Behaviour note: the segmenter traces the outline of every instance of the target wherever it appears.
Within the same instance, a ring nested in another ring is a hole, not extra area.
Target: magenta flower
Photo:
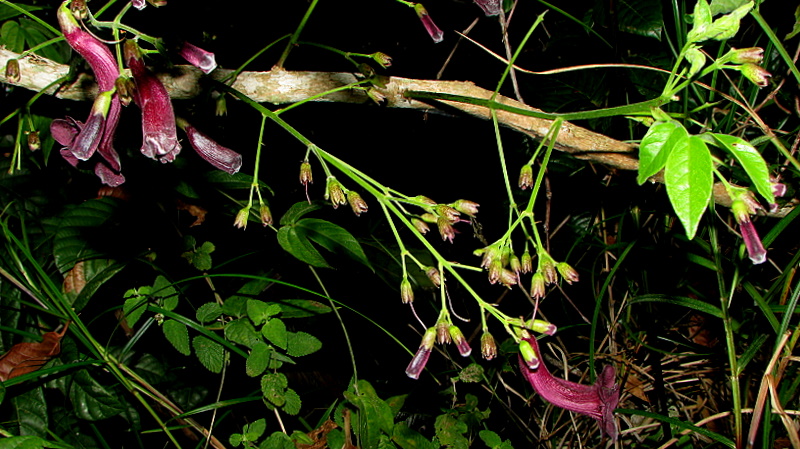
[[[185,41],[179,51],[179,54],[188,62],[202,71],[207,75],[217,67],[214,53],[207,51]]]
[[[172,162],[181,150],[177,137],[175,117],[171,101],[167,90],[158,78],[146,68],[138,45],[134,41],[128,40],[124,46],[124,53],[127,65],[131,70],[136,86],[133,96],[136,103],[142,110],[142,119],[143,141],[141,152],[147,157],[165,162]]]
[[[52,122],[50,128],[51,133],[55,140],[64,146],[59,152],[65,160],[73,166],[77,166],[80,161],[74,154],[70,147],[72,146],[75,139],[80,133],[84,126],[82,122],[77,121],[70,117],[66,119],[57,119]],[[118,171],[111,167],[108,161],[104,160],[99,160],[95,163],[94,172],[100,178],[101,182],[111,187],[115,187],[124,183],[125,179]],[[117,161],[117,167],[119,166]]]
[[[740,231],[749,257],[753,264],[760,264],[766,261],[766,251],[750,218],[750,214],[755,214],[757,210],[761,208],[751,192],[745,189],[732,187],[729,193],[733,201],[731,205],[731,209],[736,220],[740,227]]]
[[[427,11],[422,4],[418,3],[414,5],[414,9],[426,30],[435,43],[440,43],[443,39],[443,34],[442,30],[438,28],[431,18]]]
[[[222,146],[199,131],[183,119],[177,118],[177,123],[186,133],[190,144],[201,157],[215,167],[231,174],[238,172],[242,164],[242,156],[238,153],[228,148]]]
[[[428,360],[437,336],[437,329],[435,326],[428,329],[425,333],[418,349],[405,371],[408,376],[413,379],[418,379]]]
[[[131,0],[131,5],[135,8],[139,10],[145,9],[146,5],[146,1],[144,0]]]
[[[602,433],[607,434],[612,440],[616,440],[618,432],[613,413],[619,402],[619,387],[615,382],[615,371],[612,365],[606,366],[598,377],[594,385],[583,385],[555,377],[550,373],[541,358],[537,368],[532,369],[521,354],[519,360],[520,369],[523,375],[542,398],[554,405],[561,408],[589,416],[598,421]],[[536,338],[531,337],[522,339],[531,346],[536,354],[541,355]]]
[[[113,140],[121,109],[119,98],[114,93],[115,82],[119,76],[118,66],[108,47],[89,33],[82,29],[69,8],[69,1],[65,1],[57,11],[59,24],[69,45],[89,63],[95,75],[99,92],[98,99],[108,92],[109,98],[100,100],[102,104],[97,105],[97,100],[85,125],[75,126],[81,122],[70,119],[64,123],[55,125],[62,135],[64,141],[70,141],[69,146],[60,141],[71,153],[72,157],[67,157],[62,149],[61,153],[73,166],[77,163],[71,159],[88,160],[97,150],[105,161],[105,168],[95,171],[104,183],[113,183],[117,185],[125,180],[119,173],[121,167],[118,154],[113,147]],[[72,130],[77,130],[77,135],[72,139],[67,138],[70,132],[63,125],[72,126]],[[101,121],[98,111],[101,106],[104,111]]]
[[[484,12],[486,16],[495,16],[500,14],[501,10],[501,0],[473,0]]]

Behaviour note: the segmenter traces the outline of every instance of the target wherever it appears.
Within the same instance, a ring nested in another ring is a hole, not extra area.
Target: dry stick
[[[787,331],[782,337],[776,350],[773,354],[765,371],[754,408],[754,411],[746,444],[746,448],[753,447],[757,432],[765,406],[768,384],[767,376],[769,376],[773,370],[780,354],[789,338],[790,332]]]
[[[266,72],[241,72],[231,87],[257,102],[277,104],[290,104],[359,81],[354,73],[291,71],[274,68]],[[4,67],[10,59],[19,59],[20,80],[14,83],[5,77],[4,71],[0,71],[0,83],[10,84],[38,92],[46,89],[45,93],[62,99],[92,101],[98,90],[91,75],[81,74],[72,82],[57,88],[49,85],[69,73],[69,67],[35,55],[29,55],[21,59],[19,54],[0,48],[0,67]],[[565,121],[554,146],[557,150],[570,154],[577,159],[604,164],[609,167],[624,170],[638,170],[637,145],[620,141]],[[424,111],[441,110],[435,105],[408,98],[404,94],[413,91],[455,95],[487,100],[492,98],[494,92],[464,81],[421,80],[397,77],[387,77],[384,89],[379,89],[386,98],[385,107],[413,109]],[[176,65],[167,73],[157,74],[173,99],[187,99],[199,96],[203,91],[203,73],[193,66]],[[538,140],[543,140],[554,120],[526,116],[503,110],[494,110],[500,124]],[[313,101],[345,103],[368,103],[372,101],[360,88],[328,94]],[[484,106],[442,100],[437,103],[484,120],[491,119],[491,109]],[[729,208],[731,201],[724,186],[718,183],[714,185],[713,196],[716,203]],[[512,99],[498,95],[495,99],[498,103],[532,112],[544,112]],[[231,74],[231,70],[217,69],[209,75],[214,80],[223,81]],[[767,216],[784,217],[794,206],[789,206]],[[655,176],[653,182],[663,182],[663,177]]]

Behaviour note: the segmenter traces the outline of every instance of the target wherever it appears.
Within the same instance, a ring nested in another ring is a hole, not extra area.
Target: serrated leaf
[[[182,256],[192,265],[197,269],[201,271],[209,271],[212,267],[212,259],[210,255],[215,249],[215,246],[210,242],[204,242],[201,246],[183,253]]]
[[[191,353],[189,345],[189,341],[188,330],[185,324],[171,319],[169,319],[163,322],[162,329],[164,335],[177,351],[184,355],[190,355]]]
[[[268,345],[263,342],[257,342],[252,348],[250,353],[247,358],[246,363],[246,374],[251,377],[254,377],[262,374],[266,369],[271,356],[271,351]]]
[[[229,445],[230,443],[233,447],[237,447],[240,446],[243,440],[243,435],[238,433],[235,433],[230,435],[229,440]]]
[[[289,436],[280,431],[276,431],[267,438],[259,445],[259,449],[296,449],[295,443],[291,440]]]
[[[284,412],[288,414],[293,416],[298,414],[301,408],[302,402],[300,397],[292,388],[287,388],[284,394],[285,403],[282,408]]]
[[[281,218],[279,223],[283,226],[292,225],[304,215],[316,210],[322,209],[322,204],[317,202],[309,203],[306,201],[293,204],[290,208]]]
[[[688,138],[688,133],[683,126],[673,120],[666,122],[658,122],[652,125],[642,140],[639,149],[639,169],[637,178],[637,182],[641,185],[664,168],[670,153],[673,147]]]
[[[470,383],[481,382],[483,379],[484,370],[482,366],[476,363],[472,363],[463,369],[462,369],[458,376],[459,380]]]
[[[294,333],[290,333],[288,337],[288,341],[286,350],[288,355],[294,357],[298,357],[311,354],[319,350],[322,346],[321,341],[315,337],[305,332],[298,332]]]
[[[217,319],[222,313],[222,306],[215,302],[210,302],[204,304],[197,309],[196,313],[196,317],[198,321],[202,323],[206,323],[211,322]]]
[[[660,40],[663,29],[663,21],[662,12],[663,6],[661,0],[640,0],[635,2],[619,2],[618,7],[617,22],[620,30],[639,35],[654,38]]]
[[[298,221],[295,225],[299,232],[328,250],[334,253],[342,253],[350,258],[359,262],[371,269],[372,268],[361,246],[358,242],[348,231],[341,227],[325,220],[310,218],[305,218]]]
[[[450,414],[444,414],[437,417],[435,423],[435,430],[437,438],[441,444],[449,448],[458,449],[468,449],[470,443],[463,434],[467,431],[467,427],[466,423],[460,421]]]
[[[720,143],[726,150],[732,154],[748,175],[753,185],[761,196],[769,203],[774,203],[775,201],[770,180],[769,170],[766,162],[756,148],[746,141],[738,137],[721,134],[712,134],[716,141]]]
[[[247,314],[254,325],[260,325],[271,317],[280,313],[282,308],[277,304],[264,302],[260,300],[248,299],[247,304]]]
[[[247,441],[254,442],[260,438],[264,433],[266,429],[266,422],[264,418],[261,418],[246,426],[246,433]]]
[[[282,349],[286,350],[288,345],[289,335],[287,332],[285,324],[282,320],[276,318],[268,321],[262,328],[261,332],[263,336],[272,343]]]
[[[272,404],[279,407],[285,405],[285,391],[288,385],[288,382],[284,374],[280,373],[270,373],[261,377],[261,388],[264,398]]]
[[[123,305],[123,310],[126,322],[129,326],[133,327],[140,318],[143,313],[145,312],[148,301],[148,297],[139,295],[137,294],[135,288],[126,292],[126,298]]]
[[[251,348],[257,343],[261,341],[260,335],[249,320],[245,318],[241,318],[232,321],[226,324],[224,332],[227,339],[245,346]]]
[[[216,373],[220,373],[222,370],[224,359],[224,348],[219,344],[202,335],[193,337],[192,344],[196,355],[201,364],[206,367],[209,371]]]
[[[297,228],[293,226],[284,226],[279,229],[277,236],[278,241],[281,247],[299,260],[315,267],[332,268],[325,260],[316,248],[314,248],[308,238],[304,235],[299,234]]]
[[[154,281],[152,293],[153,297],[161,298],[161,307],[169,311],[174,310],[178,302],[178,292],[170,282],[163,276],[159,275]]]
[[[496,448],[502,444],[502,440],[498,434],[492,431],[488,430],[479,430],[479,436],[489,448]]]
[[[704,141],[695,135],[675,145],[668,159],[665,169],[665,181],[669,198],[674,210],[684,227],[688,238],[692,239],[696,232],[701,218],[707,207],[713,189],[712,162],[710,153]]]
[[[749,0],[712,0],[710,4],[710,11],[712,15],[726,14],[737,9],[738,8],[747,4]]]
[[[91,236],[96,233],[97,229],[103,226],[119,207],[119,201],[113,198],[105,197],[86,201],[78,206],[66,212],[59,221],[53,241],[53,253],[56,265],[62,274],[73,267],[78,261],[88,259],[101,258],[104,254],[91,245]]]
[[[399,422],[394,427],[392,435],[392,440],[402,449],[437,449],[440,447],[433,443],[417,431],[410,429],[405,422]]]
[[[91,421],[97,421],[115,416],[123,412],[124,408],[121,402],[117,399],[115,394],[109,391],[99,383],[85,370],[81,370],[75,374],[70,384],[69,395],[74,411],[79,418]]]

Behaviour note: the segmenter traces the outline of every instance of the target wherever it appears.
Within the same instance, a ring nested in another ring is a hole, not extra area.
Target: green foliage
[[[202,335],[197,335],[192,340],[192,346],[199,361],[210,371],[215,373],[219,373],[222,371],[225,355],[224,348],[218,343]]]
[[[182,254],[183,258],[198,270],[203,271],[207,271],[211,269],[212,265],[211,254],[215,249],[214,243],[208,242],[204,242],[198,247],[195,240],[192,236],[187,236],[185,239],[186,246],[190,249]]]

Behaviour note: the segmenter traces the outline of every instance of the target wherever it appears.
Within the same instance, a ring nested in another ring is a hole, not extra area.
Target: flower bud
[[[509,267],[512,271],[518,275],[521,271],[521,264],[520,260],[515,254],[511,254],[510,258],[509,259]]]
[[[217,66],[214,53],[207,51],[185,41],[179,51],[180,56],[184,58],[188,62],[198,68],[206,74],[208,74],[216,68]]]
[[[499,14],[502,10],[502,0],[474,0],[477,5],[482,9],[487,17],[491,16],[495,16]]]
[[[426,274],[430,280],[434,285],[434,286],[439,287],[441,284],[441,276],[438,270],[434,267],[428,267],[426,271]]]
[[[425,213],[420,216],[420,217],[423,221],[427,223],[436,224],[438,219],[439,218],[435,215],[431,213]]]
[[[18,83],[21,77],[20,68],[18,59],[8,59],[5,70],[5,78],[11,83]]]
[[[346,197],[341,185],[335,177],[331,176],[327,180],[327,187],[325,197],[326,200],[330,200],[334,208],[335,209],[342,205],[347,203]]]
[[[568,264],[564,262],[559,262],[556,266],[557,270],[561,276],[568,284],[572,284],[574,282],[578,282],[579,276],[576,270]]]
[[[516,285],[518,281],[518,277],[516,273],[510,270],[503,268],[500,272],[499,282],[506,286],[510,288],[511,286]]]
[[[240,209],[237,214],[235,218],[234,225],[237,228],[242,229],[246,229],[246,227],[249,215],[249,207],[245,207]]]
[[[411,218],[411,220],[412,224],[415,228],[420,234],[424,235],[430,230],[428,225],[423,220],[416,218]]]
[[[273,218],[269,207],[265,204],[261,204],[259,209],[260,217],[263,226],[268,226],[273,224]]]
[[[500,281],[503,269],[504,269],[500,258],[496,258],[491,261],[488,270],[488,277],[490,283],[494,284]]]
[[[526,249],[522,256],[521,261],[521,269],[522,273],[528,273],[533,271],[532,258],[530,252]]]
[[[299,178],[302,185],[306,186],[311,183],[313,183],[313,175],[311,166],[308,160],[304,160],[301,164]]]
[[[121,76],[115,80],[115,87],[116,91],[119,96],[120,101],[123,106],[128,106],[131,102],[136,91],[136,87],[134,81],[130,78],[123,76]]]
[[[227,96],[222,94],[216,98],[215,105],[215,116],[226,116],[228,112],[227,107]]]
[[[526,164],[521,168],[518,184],[521,189],[525,190],[533,187],[533,170],[531,164]]]
[[[544,277],[541,272],[537,272],[533,274],[532,281],[531,290],[530,294],[533,299],[540,299],[544,297],[546,292],[545,285],[545,281]]]
[[[414,6],[415,11],[429,35],[433,39],[435,43],[440,43],[443,39],[443,34],[442,30],[438,28],[429,15],[427,11],[422,4],[417,3]]]
[[[525,340],[521,340],[519,344],[519,349],[520,355],[530,370],[534,370],[538,368],[540,363],[538,356],[529,342]]]
[[[445,219],[452,223],[458,222],[460,219],[460,212],[454,208],[443,204],[440,204],[435,207],[435,214],[440,217]]]
[[[451,343],[451,335],[449,331],[450,324],[447,321],[441,320],[436,323],[437,338],[436,339],[437,343],[442,344],[447,344]]]
[[[380,106],[386,101],[386,96],[382,92],[378,90],[373,87],[369,87],[366,91],[367,96],[375,103]]]
[[[41,147],[41,143],[40,136],[38,131],[31,131],[26,133],[27,135],[27,140],[30,151],[38,151]]]
[[[441,236],[443,240],[448,241],[452,243],[455,236],[455,229],[447,219],[440,217],[437,221],[437,225]]]
[[[491,360],[497,356],[497,346],[494,337],[488,332],[484,332],[481,337],[481,349],[482,357],[486,360]]]
[[[459,212],[463,213],[468,216],[473,217],[478,213],[479,204],[474,202],[461,199],[463,200],[458,200],[450,205]]]
[[[372,53],[372,59],[377,63],[384,69],[390,67],[392,63],[392,58],[388,55],[384,53],[380,52]]]
[[[415,379],[418,379],[428,360],[436,337],[436,328],[432,327],[427,330],[417,351],[405,371],[408,377]]]
[[[418,202],[426,205],[430,205],[434,206],[438,204],[438,203],[427,197],[422,195],[419,195],[413,198],[413,199]]]
[[[412,286],[410,282],[406,276],[401,282],[400,290],[401,294],[402,302],[405,304],[413,303],[414,299],[414,294]]]
[[[767,71],[763,68],[755,64],[751,63],[746,63],[741,66],[740,70],[743,75],[748,79],[759,87],[766,87],[769,83],[769,79],[772,75]]]
[[[764,48],[754,47],[749,48],[735,49],[731,49],[730,62],[737,64],[742,64],[746,63],[759,64],[763,61]]]
[[[471,348],[469,344],[463,334],[461,330],[455,325],[451,325],[448,330],[450,335],[450,337],[457,347],[461,356],[464,357],[468,357],[471,353]]]
[[[553,260],[547,256],[547,259],[541,262],[540,263],[539,271],[543,274],[546,284],[553,284],[557,282],[557,274]]]
[[[537,319],[532,319],[534,320],[529,320],[526,324],[528,328],[536,332],[551,336],[555,334],[558,328],[553,324],[546,321]]]
[[[357,192],[353,191],[347,191],[347,199],[350,206],[354,213],[358,216],[360,216],[360,214],[368,211],[368,206],[366,202]]]

